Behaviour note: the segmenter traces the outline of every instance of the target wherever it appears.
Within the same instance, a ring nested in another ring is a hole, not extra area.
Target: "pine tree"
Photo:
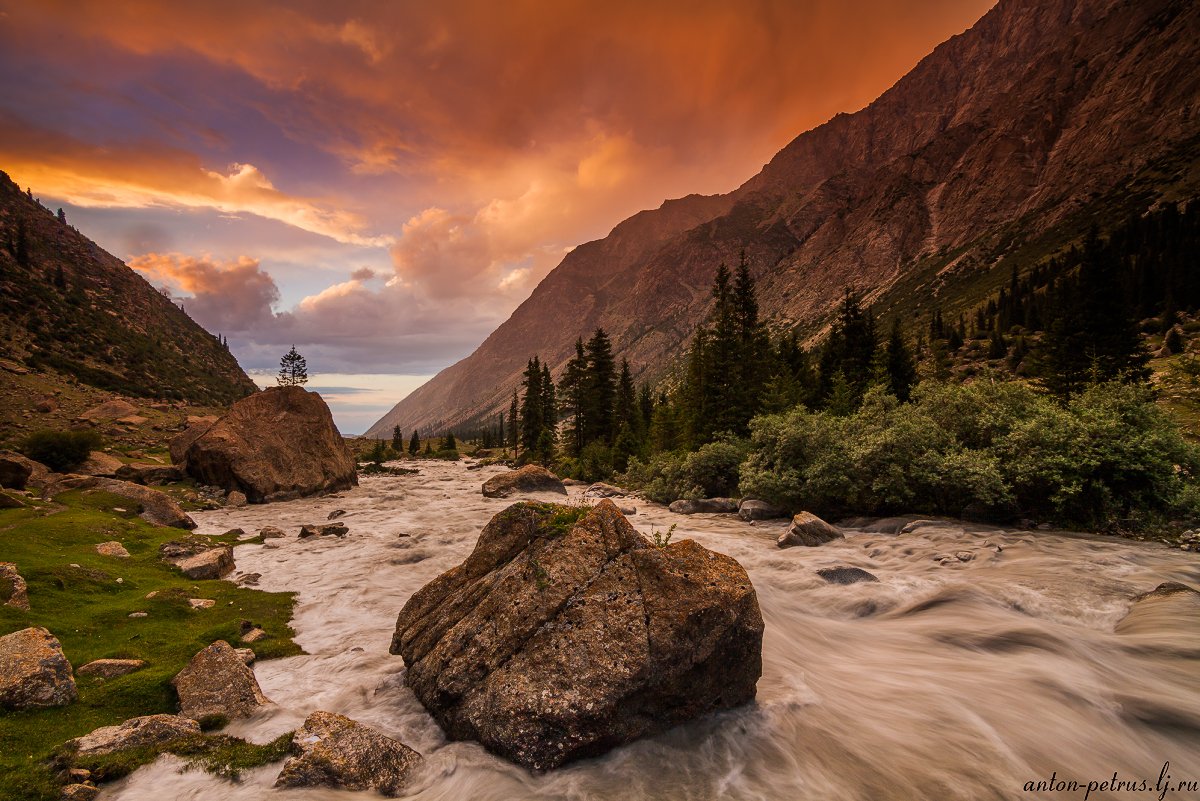
[[[567,453],[577,458],[587,441],[586,410],[586,397],[588,369],[588,360],[581,337],[575,342],[575,355],[566,363],[559,386],[559,393],[564,412],[571,422],[564,435]]]
[[[629,364],[627,359],[622,359],[621,369],[618,380],[614,405],[614,425],[619,435],[622,427],[628,427],[631,437],[634,432],[639,414],[637,407],[637,398]]]
[[[1149,355],[1143,345],[1127,300],[1128,291],[1118,256],[1102,242],[1094,228],[1085,239],[1077,275],[1062,277],[1052,288],[1053,320],[1043,339],[1039,363],[1042,381],[1049,390],[1061,398],[1066,398],[1079,391],[1088,383],[1107,380],[1146,381],[1149,376],[1148,363]]]
[[[904,339],[898,318],[893,321],[890,335],[885,350],[886,374],[889,391],[902,402],[908,401],[912,387],[917,383],[917,374],[915,361]]]
[[[403,452],[404,448],[404,442],[401,428],[398,424],[393,427],[391,446],[393,450],[398,454]]]
[[[544,420],[544,396],[542,390],[542,372],[539,357],[535,356],[528,361],[523,380],[523,395],[520,408],[521,446],[527,453],[536,451],[541,433],[545,429]]]
[[[498,443],[502,447],[507,443],[505,425],[505,415],[502,410],[498,415],[497,438]]]
[[[442,446],[442,450],[449,451],[457,450],[457,442],[453,431],[448,431],[446,435]]]
[[[410,455],[415,457],[420,451],[421,446],[421,442],[418,434],[418,430],[414,428],[409,442],[408,451]]]
[[[584,421],[586,425],[584,446],[595,440],[611,445],[615,438],[613,415],[616,387],[615,363],[610,340],[604,330],[598,328],[585,346],[588,362],[584,385]]]
[[[519,435],[520,417],[518,395],[514,389],[509,410],[509,426],[507,444],[514,451],[514,455],[519,442]]]
[[[289,352],[282,357],[280,370],[277,379],[279,386],[300,386],[308,382],[308,378],[305,359],[298,353],[293,345]]]
[[[543,363],[541,375],[540,398],[541,396],[543,426],[550,432],[552,442],[557,440],[558,407],[554,383],[548,365]]]

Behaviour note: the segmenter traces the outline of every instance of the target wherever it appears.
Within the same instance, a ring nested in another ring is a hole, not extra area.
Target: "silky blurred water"
[[[851,530],[846,539],[817,548],[776,549],[782,522],[750,525],[730,516],[681,516],[638,500],[630,522],[646,534],[677,524],[674,539],[692,538],[741,562],[755,584],[766,626],[756,704],[707,718],[545,775],[532,775],[469,743],[450,743],[403,684],[404,661],[387,653],[396,614],[414,591],[467,556],[486,520],[513,501],[483,499],[479,485],[498,468],[468,471],[463,464],[421,463],[419,476],[364,478],[360,487],[339,496],[196,514],[201,533],[281,525],[290,538],[236,549],[239,573],[261,573],[260,589],[298,592],[294,628],[307,655],[258,663],[255,674],[273,705],[226,731],[261,742],[296,727],[315,709],[341,713],[405,742],[428,759],[410,794],[419,799],[795,800],[1082,798],[1088,781],[1146,779],[1153,788],[1166,761],[1173,779],[1200,779],[1200,626],[1194,616],[1166,620],[1165,630],[1117,635],[1112,631],[1136,595],[1169,580],[1200,587],[1200,559],[1165,546],[1092,536],[939,525],[902,535]],[[372,795],[319,789],[271,790],[279,764],[256,769],[236,783],[197,772],[180,773],[178,761],[167,757],[107,789],[101,797],[131,801],[178,799],[361,799]],[[349,536],[296,539],[299,525],[323,521],[335,509],[344,509]],[[817,568],[858,566],[878,576],[879,583],[831,585],[816,575]],[[1079,791],[1025,791],[1026,783],[1051,779],[1081,782]],[[1089,798],[1158,798],[1158,792],[1092,791]],[[1183,791],[1166,798],[1200,798],[1200,793]]]

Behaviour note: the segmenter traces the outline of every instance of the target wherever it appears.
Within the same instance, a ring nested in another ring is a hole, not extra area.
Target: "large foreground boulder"
[[[505,498],[515,494],[538,492],[550,492],[566,495],[567,491],[561,480],[547,469],[536,465],[526,465],[516,470],[509,471],[491,478],[482,485],[482,494],[489,498]]]
[[[240,655],[226,641],[218,640],[195,655],[188,665],[171,680],[178,694],[182,716],[199,721],[209,718],[229,719],[248,716],[270,701],[263,695],[252,669],[247,666]]]
[[[328,407],[318,394],[292,386],[272,388],[249,396],[235,403],[228,413],[192,441],[183,454],[183,466],[187,474],[202,484],[219,486],[229,492],[241,491],[253,503],[283,500],[346,489],[358,484],[356,466],[350,450],[339,433]]]
[[[593,755],[713,711],[739,706],[753,699],[761,669],[763,622],[754,589],[744,569],[733,559],[685,540],[657,549],[632,527],[611,501],[604,500],[571,526],[562,524],[571,507],[519,503],[496,515],[482,531],[473,553],[462,564],[438,577],[413,595],[399,615],[390,651],[403,656],[408,669],[404,680],[453,740],[478,740],[489,749],[530,769],[542,770]]]
[[[63,706],[77,699],[77,691],[72,672],[72,667],[64,655],[59,641],[45,628],[31,627],[0,637],[0,708],[19,710]]]
[[[350,790],[375,790],[387,797],[395,797],[408,782],[412,773],[422,762],[420,754],[398,741],[343,716],[318,710],[310,715],[292,737],[292,755],[285,764],[275,783],[278,788],[305,787],[325,787]]]

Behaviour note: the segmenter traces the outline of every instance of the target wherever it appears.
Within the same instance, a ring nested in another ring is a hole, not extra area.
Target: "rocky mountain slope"
[[[638,374],[654,379],[666,373],[709,307],[708,286],[719,262],[734,263],[744,248],[759,282],[761,307],[774,326],[817,335],[845,287],[860,289],[883,315],[921,316],[936,304],[950,310],[973,303],[1007,274],[1010,260],[1028,263],[1079,234],[1094,221],[1107,225],[1163,199],[1190,198],[1200,182],[1200,5],[1186,0],[1003,0],[968,31],[945,42],[872,104],[857,113],[840,115],[788,144],[760,173],[726,196],[677,200],[622,223],[607,237],[574,250],[470,357],[445,370],[396,406],[367,433],[384,437],[394,425],[427,430],[463,425],[505,407],[528,357],[537,352],[558,373],[577,337],[603,326]]]
[[[202,404],[225,405],[256,390],[225,346],[130,268],[69,225],[0,173],[0,355],[10,367],[69,377],[90,386],[135,397],[172,399]],[[0,369],[0,380],[8,373]]]

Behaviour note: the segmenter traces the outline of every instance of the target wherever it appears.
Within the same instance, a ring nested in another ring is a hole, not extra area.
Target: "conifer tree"
[[[277,379],[279,386],[300,386],[308,382],[308,377],[306,367],[306,360],[298,353],[293,345],[289,352],[282,357],[280,369]]]
[[[542,389],[542,371],[539,357],[535,356],[527,362],[527,366],[523,379],[523,394],[520,410],[521,432],[521,446],[527,452],[537,451],[539,438],[544,428],[544,395]]]
[[[401,428],[398,424],[393,427],[391,445],[392,449],[398,454],[403,452],[404,448],[404,442]]]
[[[507,445],[515,452],[519,442],[520,411],[517,391],[514,389],[509,409],[509,428],[508,432]]]
[[[542,418],[544,428],[550,432],[552,443],[557,440],[558,407],[554,383],[548,365],[542,364],[540,392],[542,407]]]
[[[603,329],[598,328],[585,346],[588,363],[584,385],[585,389],[583,410],[586,436],[584,446],[593,441],[599,441],[610,445],[615,439],[613,416],[616,386],[615,364],[610,340]]]
[[[917,374],[915,361],[904,339],[898,317],[893,323],[887,345],[884,351],[888,386],[890,392],[900,401],[905,402],[909,399],[912,387],[917,383]]]
[[[571,422],[565,433],[566,450],[569,455],[577,457],[588,440],[585,415],[587,410],[586,396],[588,372],[588,360],[581,337],[575,342],[575,355],[566,363],[559,386],[559,393],[564,412]]]
[[[442,446],[442,450],[449,451],[457,450],[457,442],[453,431],[448,431],[446,435]]]
[[[415,456],[420,452],[421,442],[418,434],[418,430],[414,428],[409,443],[408,451],[411,456]]]

